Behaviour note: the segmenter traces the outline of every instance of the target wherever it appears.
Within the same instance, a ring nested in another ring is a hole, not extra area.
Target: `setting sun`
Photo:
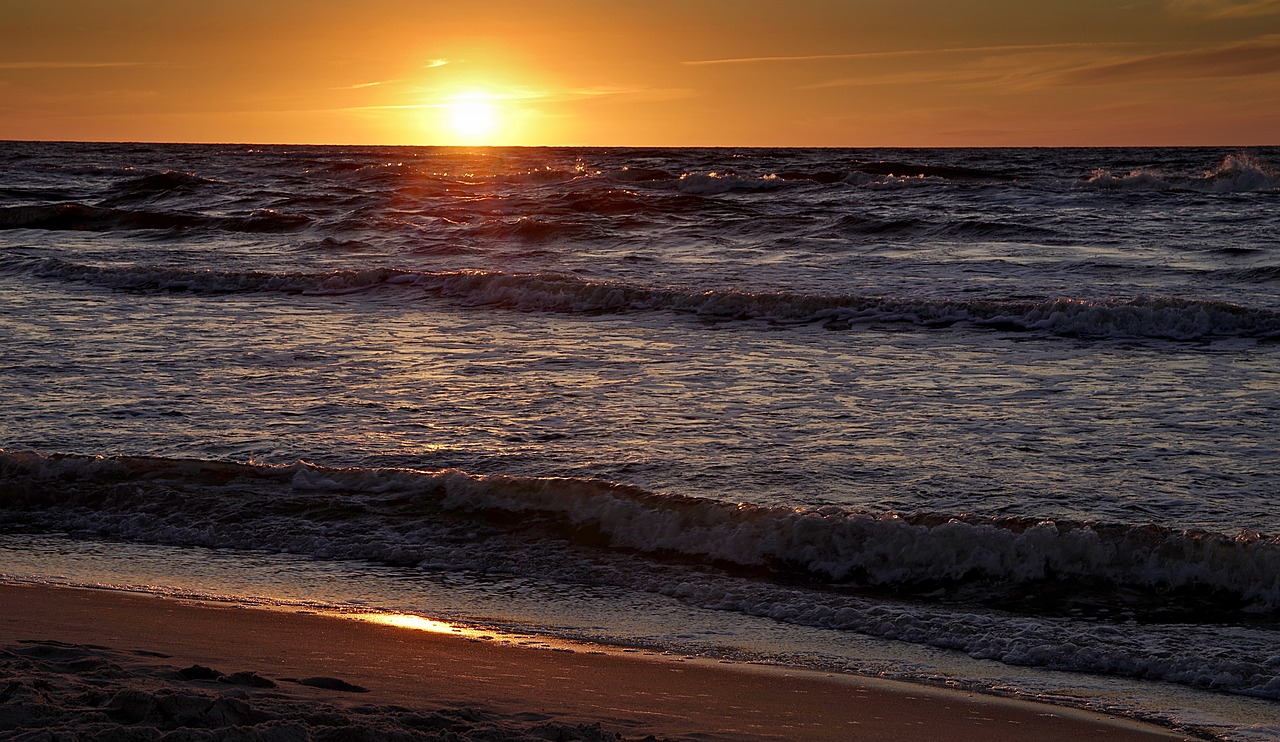
[[[499,113],[497,104],[490,98],[481,94],[467,94],[457,98],[446,106],[448,129],[453,136],[467,143],[475,144],[490,143],[499,128]]]

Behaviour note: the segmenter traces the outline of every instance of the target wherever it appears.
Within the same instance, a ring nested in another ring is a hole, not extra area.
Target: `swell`
[[[1099,300],[970,298],[938,299],[725,290],[693,291],[597,281],[553,273],[524,274],[484,271],[418,271],[390,268],[312,272],[223,271],[143,266],[90,266],[53,258],[0,258],[0,271],[93,284],[128,291],[248,292],[280,292],[318,295],[349,293],[391,287],[412,288],[470,306],[490,306],[514,310],[590,313],[671,311],[724,320],[761,320],[785,323],[821,323],[829,329],[846,329],[878,323],[902,323],[935,330],[956,326],[1084,338],[1147,338],[1186,341],[1231,337],[1280,338],[1280,312],[1219,301],[1150,297]]]
[[[218,182],[195,174],[171,170],[165,170],[131,178],[113,184],[108,190],[108,196],[101,205],[111,207],[161,196],[190,192],[204,186],[214,185]]]
[[[266,209],[235,216],[215,216],[167,211],[153,211],[103,206],[91,206],[78,203],[65,203],[52,205],[0,207],[0,229],[31,229],[55,231],[79,231],[100,232],[167,229],[202,229],[241,232],[287,232],[299,230],[310,223],[310,218],[299,214],[288,214]]]
[[[54,455],[0,450],[0,512],[5,520],[59,528],[76,527],[144,540],[207,546],[233,546],[415,564],[440,558],[440,543],[476,526],[476,518],[487,528],[544,544],[566,537],[590,549],[636,552],[836,586],[878,588],[918,595],[940,590],[951,595],[1012,595],[1026,591],[1086,591],[1136,605],[1134,595],[1186,612],[1280,614],[1280,540],[1247,531],[1235,536],[1158,526],[929,513],[868,513],[829,507],[815,510],[761,506],[655,493],[603,480],[470,474],[454,470],[331,468],[300,462],[285,466],[145,457]]]

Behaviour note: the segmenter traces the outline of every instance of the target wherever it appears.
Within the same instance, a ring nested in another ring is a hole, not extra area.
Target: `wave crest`
[[[863,513],[834,508],[791,509],[658,494],[610,481],[470,474],[454,470],[331,468],[300,462],[286,466],[138,457],[97,457],[0,451],[0,506],[10,515],[35,512],[38,519],[55,518],[59,507],[80,512],[79,524],[110,522],[102,517],[118,510],[136,530],[141,512],[161,523],[180,521],[197,540],[232,527],[255,548],[289,549],[288,545],[257,542],[255,530],[279,532],[282,517],[299,533],[349,529],[350,517],[362,524],[353,553],[342,553],[337,541],[324,543],[325,557],[406,559],[432,519],[453,513],[485,516],[489,523],[538,539],[568,536],[593,547],[665,555],[679,559],[803,575],[834,584],[905,590],[983,586],[986,593],[1049,585],[1085,586],[1123,599],[1134,591],[1171,598],[1211,596],[1217,604],[1266,612],[1280,611],[1280,540],[1248,532],[1234,536],[1156,526],[942,514]],[[134,537],[163,540],[165,533],[144,527]],[[170,486],[182,486],[184,496],[174,497]]]
[[[145,175],[130,178],[113,185],[110,190],[121,195],[138,196],[185,190],[200,186],[214,184],[218,181],[202,177],[196,174],[172,170],[166,170]]]
[[[1059,336],[1089,338],[1146,338],[1185,341],[1233,337],[1280,338],[1280,313],[1226,302],[1153,297],[1102,300],[1052,299],[924,299],[834,294],[809,294],[723,290],[693,291],[596,281],[554,273],[525,274],[481,271],[432,272],[390,268],[313,272],[222,271],[144,266],[90,266],[57,259],[0,258],[0,269],[133,291],[249,292],[283,292],[321,295],[349,293],[393,286],[414,288],[469,305],[519,310],[586,313],[665,311],[687,313],[718,319],[759,320],[786,323],[822,323],[829,329],[846,329],[878,323],[904,323],[935,330],[958,325],[1014,332],[1039,332]]]
[[[775,190],[785,186],[788,182],[774,174],[754,177],[725,173],[709,172],[707,173],[687,173],[680,176],[678,187],[681,192],[698,195],[711,195],[739,191],[753,192]]]
[[[1103,168],[1095,169],[1085,183],[1092,187],[1117,190],[1152,190],[1161,191],[1182,190],[1221,193],[1271,192],[1280,190],[1280,173],[1266,167],[1249,154],[1233,154],[1225,157],[1216,168],[1204,172],[1198,176],[1185,176],[1144,169],[1132,170],[1127,175],[1117,176]]]

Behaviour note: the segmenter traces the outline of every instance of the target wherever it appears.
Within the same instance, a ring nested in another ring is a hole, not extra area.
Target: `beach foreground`
[[[55,730],[84,738],[159,738],[164,731],[188,726],[221,738],[263,739],[602,739],[658,737],[715,740],[1085,739],[1126,740],[1184,739],[1166,730],[1080,711],[880,680],[756,666],[545,646],[541,648],[319,615],[169,599],[129,593],[22,585],[0,585],[0,732]]]

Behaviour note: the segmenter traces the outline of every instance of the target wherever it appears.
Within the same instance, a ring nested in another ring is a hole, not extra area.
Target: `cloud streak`
[[[1059,43],[962,47],[934,49],[895,50],[870,52],[806,55],[762,56],[681,61],[681,65],[696,66],[793,62],[858,60],[890,58],[936,56],[958,54],[983,54],[1124,46],[1128,44],[1093,42],[1064,42]]]
[[[1168,0],[1166,7],[1170,12],[1196,15],[1213,19],[1224,19],[1280,15],[1280,0]]]
[[[342,86],[333,89],[348,90],[353,90],[364,89],[407,82],[407,79],[392,79],[390,80],[374,81]],[[444,58],[435,58],[430,60],[422,66],[425,69],[434,69],[451,64],[451,60]]]
[[[1184,79],[1226,78],[1262,75],[1280,72],[1280,36],[1268,36],[1251,42],[1215,48],[1155,54],[1072,70],[1061,74],[1053,81],[1060,84],[1075,85],[1106,84],[1139,81],[1164,81]]]
[[[20,61],[16,62],[0,62],[0,70],[62,70],[135,67],[146,66],[142,63],[136,62],[82,62],[60,61]]]
[[[1268,35],[1245,42],[1205,48],[1168,51],[1150,49],[1123,51],[1114,48],[1103,56],[1079,46],[1071,48],[1003,48],[999,54],[991,54],[978,59],[958,60],[899,69],[870,71],[866,74],[810,83],[799,87],[804,90],[843,87],[926,85],[1000,89],[1005,91],[1043,89],[1047,87],[1108,85],[1140,82],[1175,83],[1182,81],[1252,77],[1280,73],[1280,35]]]
[[[353,84],[354,85],[343,86],[334,89],[351,90],[364,89],[403,82],[405,81],[399,79],[395,80],[377,81]]]

